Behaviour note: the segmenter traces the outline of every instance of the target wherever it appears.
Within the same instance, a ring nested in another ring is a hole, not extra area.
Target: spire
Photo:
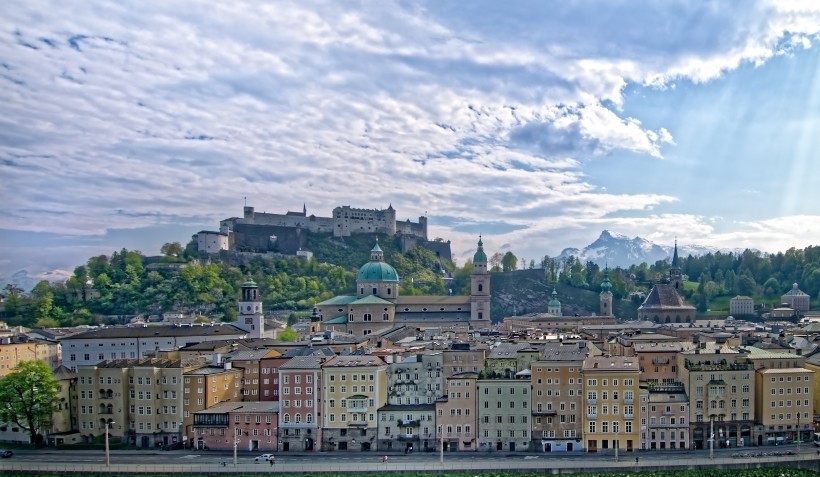
[[[612,285],[609,279],[608,268],[608,263],[605,267],[604,276],[604,278],[601,285],[601,289],[602,289],[601,293],[610,293],[611,291]]]
[[[679,263],[679,259],[677,245],[677,241],[675,238],[675,242],[673,256],[671,266],[674,269],[678,269],[680,268]]]
[[[376,243],[372,249],[371,252],[371,261],[379,261],[379,262],[383,261],[383,256],[384,258],[383,252],[378,243],[378,236],[376,239]]]
[[[306,203],[303,203],[303,213],[306,217]]]
[[[478,244],[478,248],[473,258],[473,263],[487,263],[487,258],[486,253],[484,252],[482,239],[480,234]]]

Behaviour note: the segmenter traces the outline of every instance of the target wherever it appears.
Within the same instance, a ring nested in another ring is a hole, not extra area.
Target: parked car
[[[163,446],[162,449],[166,451],[181,449],[184,449],[184,444],[181,440],[177,442],[168,444]]]
[[[0,450],[0,457],[5,458],[11,458],[13,455],[13,451],[9,450]]]
[[[270,461],[275,460],[273,454],[262,454],[254,459],[254,462],[257,463],[266,462]]]

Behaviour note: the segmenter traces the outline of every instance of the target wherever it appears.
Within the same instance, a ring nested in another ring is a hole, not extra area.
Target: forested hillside
[[[416,248],[402,255],[391,237],[364,235],[342,240],[326,236],[313,237],[310,245],[315,254],[314,259],[259,255],[239,266],[197,256],[176,243],[163,247],[164,257],[145,258],[140,252],[125,250],[90,258],[85,265],[76,268],[72,277],[64,283],[40,282],[29,294],[12,286],[6,286],[3,319],[12,326],[48,327],[116,322],[118,316],[141,314],[148,316],[171,311],[194,313],[214,320],[233,321],[240,284],[250,277],[258,284],[266,310],[309,310],[315,303],[338,294],[353,293],[357,268],[369,260],[369,251],[378,238],[386,261],[395,267],[402,281],[401,294],[469,294],[470,262],[459,268],[446,261],[439,261],[430,250]],[[699,257],[689,256],[681,259],[682,272],[698,284],[686,287],[686,298],[702,312],[726,313],[729,297],[740,294],[754,297],[756,303],[778,304],[781,296],[795,283],[813,298],[812,306],[817,308],[820,291],[820,246],[770,255],[749,251],[739,254],[710,254]],[[597,297],[605,271],[592,262],[582,263],[572,257],[560,262],[545,256],[537,269],[531,260],[527,270],[517,270],[517,257],[509,253],[492,255],[493,320],[513,314],[544,311],[554,286],[567,314],[589,314],[598,312]],[[614,296],[616,316],[631,319],[652,284],[668,276],[669,262],[659,261],[654,264],[643,264],[607,270]]]

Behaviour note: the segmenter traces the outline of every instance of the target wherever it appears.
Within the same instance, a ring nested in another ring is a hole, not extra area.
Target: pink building
[[[264,451],[274,451],[278,448],[277,433],[279,405],[275,402],[223,402],[196,413],[194,417],[193,431],[207,449],[221,450]]]

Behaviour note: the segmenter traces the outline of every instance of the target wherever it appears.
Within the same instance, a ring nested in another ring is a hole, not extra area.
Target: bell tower
[[[471,295],[470,299],[471,305],[471,322],[478,326],[488,326],[490,322],[490,278],[487,266],[487,256],[483,248],[483,241],[479,236],[478,248],[473,258],[473,270],[471,274]]]
[[[677,240],[675,240],[675,244],[671,266],[669,274],[669,280],[671,285],[673,285],[678,294],[683,295],[683,284],[682,273],[679,261],[679,258],[677,246]]]
[[[235,324],[240,328],[248,332],[248,338],[260,338],[264,336],[264,317],[262,307],[262,301],[259,293],[257,284],[251,279],[241,284],[241,299],[238,304],[238,315]]]
[[[601,285],[600,300],[600,316],[614,316],[614,311],[612,310],[613,300],[613,296],[611,290],[612,286],[608,274],[608,266],[605,266],[604,277]]]

